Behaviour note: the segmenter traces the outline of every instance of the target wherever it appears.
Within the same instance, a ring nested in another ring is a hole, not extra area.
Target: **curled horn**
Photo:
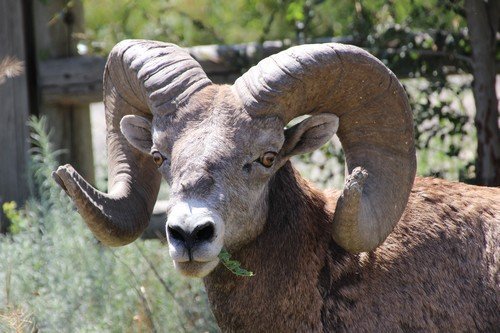
[[[104,77],[104,100],[106,112],[108,159],[109,170],[108,175],[109,194],[98,191],[87,182],[69,165],[61,166],[53,173],[53,177],[72,199],[87,225],[98,239],[108,246],[119,246],[127,244],[139,237],[148,224],[158,193],[161,177],[151,157],[131,147],[120,130],[120,121],[126,115],[139,115],[150,119],[154,116],[172,113],[180,106],[187,103],[199,91],[205,87],[212,84],[198,63],[184,50],[172,44],[139,40],[126,40],[116,45],[111,52],[106,65]]]
[[[334,240],[347,251],[354,253],[372,250],[384,241],[399,220],[406,206],[415,175],[416,167],[412,114],[405,92],[393,73],[374,57],[357,47],[333,43],[297,46],[264,59],[236,81],[232,88],[240,98],[244,108],[252,115],[279,115],[286,124],[295,117],[306,114],[333,113],[339,117],[339,129],[337,133],[345,152],[348,175],[342,194],[337,203],[332,226]]]

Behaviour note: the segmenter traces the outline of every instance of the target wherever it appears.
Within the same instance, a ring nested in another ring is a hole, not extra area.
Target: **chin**
[[[174,267],[183,275],[189,277],[194,277],[201,278],[206,276],[217,266],[219,262],[218,258],[207,262],[191,261],[183,262],[179,262],[174,260]]]

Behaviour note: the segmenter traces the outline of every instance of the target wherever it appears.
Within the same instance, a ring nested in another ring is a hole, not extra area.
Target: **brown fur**
[[[223,331],[281,332],[492,332],[500,329],[499,255],[500,211],[500,189],[485,188],[427,178],[417,178],[406,211],[393,232],[383,244],[373,252],[354,255],[345,252],[332,241],[330,227],[338,193],[324,194],[310,187],[293,169],[289,163],[275,175],[270,185],[268,216],[264,230],[256,240],[232,255],[245,267],[257,273],[253,278],[235,277],[221,265],[204,280],[206,285],[213,311]]]

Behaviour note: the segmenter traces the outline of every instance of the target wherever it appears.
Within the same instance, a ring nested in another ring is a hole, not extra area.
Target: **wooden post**
[[[8,224],[1,208],[3,203],[7,201],[15,201],[19,204],[23,203],[27,196],[26,166],[28,146],[28,134],[26,123],[29,113],[29,102],[27,77],[24,73],[17,77],[7,79],[0,86],[0,141],[2,145],[0,152],[0,232],[5,232]],[[20,1],[0,0],[0,62],[7,57],[13,57],[24,62],[26,59],[24,25],[22,5]]]
[[[56,149],[62,149],[66,152],[61,156],[61,163],[71,163],[90,183],[95,183],[90,120],[90,112],[87,101],[74,100],[70,103],[62,103],[50,101],[42,92],[39,115],[46,115],[54,135],[53,139]],[[77,55],[77,40],[75,36],[83,31],[83,7],[81,1],[52,0],[46,2],[34,1],[34,21],[38,68],[43,67],[42,62],[52,59],[71,57]]]

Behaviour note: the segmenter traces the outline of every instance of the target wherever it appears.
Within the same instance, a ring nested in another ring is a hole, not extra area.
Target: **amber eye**
[[[165,159],[163,155],[159,152],[157,151],[155,151],[151,153],[154,161],[157,166],[160,167],[163,163]]]
[[[259,161],[264,167],[269,168],[274,164],[277,154],[274,152],[266,152],[260,157]]]

